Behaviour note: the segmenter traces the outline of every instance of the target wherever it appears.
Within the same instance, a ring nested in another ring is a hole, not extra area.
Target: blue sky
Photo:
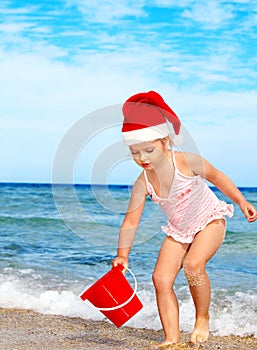
[[[162,94],[165,100],[177,113],[195,141],[201,154],[231,177],[238,186],[256,186],[257,170],[257,0],[212,1],[172,0],[105,0],[62,0],[44,1],[2,0],[0,4],[0,68],[1,72],[0,137],[0,181],[50,182],[55,153],[64,135],[82,117],[96,110],[115,104],[120,104],[132,94],[142,91],[155,90]],[[91,146],[89,154],[85,149],[77,180],[88,183],[87,162],[92,163],[95,154]],[[131,181],[131,174],[121,169],[114,177],[117,182]],[[105,148],[111,140],[106,140]]]

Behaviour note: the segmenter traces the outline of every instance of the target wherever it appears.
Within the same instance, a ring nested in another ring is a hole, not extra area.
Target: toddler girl
[[[233,213],[233,205],[220,201],[207,185],[206,179],[240,207],[246,218],[250,222],[257,220],[257,212],[254,206],[249,203],[228,177],[203,158],[194,153],[174,151],[172,139],[167,121],[172,124],[175,135],[179,135],[181,123],[178,117],[157,92],[151,91],[137,94],[128,99],[123,106],[124,121],[122,130],[122,134],[125,142],[129,147],[134,160],[143,170],[134,184],[128,209],[120,230],[117,257],[113,260],[112,265],[122,264],[125,268],[128,267],[128,257],[143,210],[146,198],[149,194],[153,201],[161,206],[167,216],[167,225],[163,227],[166,237],[161,247],[152,277],[156,293],[158,309],[166,340],[159,344],[159,348],[180,342],[179,317],[179,309],[177,299],[173,288],[174,282],[179,272],[183,268],[195,306],[195,323],[191,338],[191,343],[204,343],[209,337],[209,313],[211,289],[209,277],[206,272],[206,264],[217,251],[223,242],[226,229],[226,216],[232,217]]]

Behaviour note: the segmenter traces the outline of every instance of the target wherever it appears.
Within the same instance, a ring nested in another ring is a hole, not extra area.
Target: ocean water
[[[2,183],[0,190],[0,307],[30,309],[41,313],[56,314],[87,319],[100,320],[105,317],[79,298],[80,294],[110,269],[111,261],[115,257],[118,233],[129,199],[131,188],[127,186],[84,186],[52,185],[28,184],[14,184]],[[208,264],[208,270],[212,283],[211,324],[211,333],[218,335],[257,335],[257,223],[248,224],[239,208],[235,207],[235,216],[227,221],[227,233],[223,246]],[[166,222],[164,216],[151,201],[147,200],[144,215],[130,257],[130,266],[137,278],[138,286],[138,295],[145,307],[126,324],[129,326],[161,329],[157,310],[151,276],[161,244],[165,236],[159,227]],[[194,322],[194,309],[185,278],[182,271],[178,277],[175,288],[179,299],[181,319],[181,330],[191,332]],[[245,197],[257,207],[257,188],[242,188]],[[226,199],[221,193],[215,190],[220,199]],[[127,274],[128,279],[133,286],[133,279]]]

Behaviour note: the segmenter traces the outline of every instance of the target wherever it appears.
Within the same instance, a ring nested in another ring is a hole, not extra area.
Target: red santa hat
[[[124,104],[122,109],[124,117],[124,120],[122,130],[122,134],[124,141],[127,145],[130,145],[142,142],[151,141],[168,136],[170,134],[170,130],[166,120],[172,123],[175,134],[178,135],[180,130],[181,123],[178,117],[171,108],[167,105],[159,94],[153,91],[148,92],[139,93],[129,98]]]

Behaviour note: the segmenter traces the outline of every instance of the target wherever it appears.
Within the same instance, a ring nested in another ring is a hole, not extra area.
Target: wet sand
[[[86,320],[79,318],[74,318],[52,315],[44,315],[36,313],[32,311],[13,309],[0,309],[0,346],[1,350],[39,350],[44,349],[51,350],[72,349],[121,350],[129,350],[152,349],[156,343],[163,340],[163,332],[146,329],[137,329],[124,326],[118,329],[113,325],[103,321],[99,322]],[[209,350],[257,350],[257,338],[250,337],[238,337],[234,336],[218,337],[210,336],[209,341],[200,349]],[[182,341],[187,345],[172,347],[168,349],[192,349],[189,342],[189,334],[182,334]],[[192,348],[197,349],[197,347]]]

